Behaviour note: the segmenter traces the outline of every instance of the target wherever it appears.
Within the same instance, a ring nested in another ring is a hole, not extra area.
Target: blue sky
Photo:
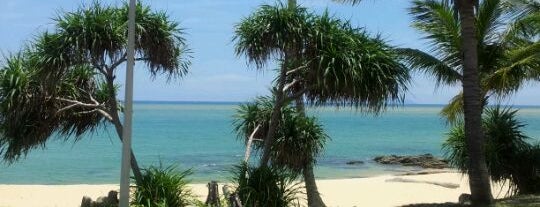
[[[234,55],[232,38],[235,24],[255,10],[260,4],[274,4],[276,1],[240,0],[144,0],[145,4],[150,4],[155,9],[167,11],[172,19],[179,22],[186,32],[186,38],[193,53],[192,65],[189,74],[183,79],[167,83],[163,78],[150,79],[148,74],[143,67],[136,66],[134,100],[183,101],[246,101],[258,95],[266,95],[274,74],[272,66],[263,71],[257,71],[246,63],[245,57],[238,57]],[[298,0],[299,4],[319,13],[326,9],[338,17],[351,20],[354,25],[364,28],[372,34],[380,34],[392,44],[402,47],[425,49],[425,44],[420,34],[410,27],[410,19],[406,10],[410,1],[403,0],[395,1],[386,1],[366,0],[356,6],[336,4],[328,0]],[[52,26],[52,19],[58,12],[75,10],[79,5],[92,1],[56,0],[39,1],[33,0],[2,0],[0,11],[0,52],[4,55],[15,52],[40,32],[44,31]],[[459,91],[459,86],[436,88],[433,80],[422,75],[415,74],[406,97],[407,103],[444,104]],[[517,94],[505,102],[509,104],[540,105],[540,85],[531,83]],[[118,70],[118,79],[120,83],[124,82],[124,70]],[[108,0],[112,4],[120,4],[121,1]]]

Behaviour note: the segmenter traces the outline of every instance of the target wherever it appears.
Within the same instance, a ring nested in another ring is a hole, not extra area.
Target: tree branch
[[[133,60],[138,61],[142,61],[149,60],[149,58],[136,58]]]
[[[261,126],[260,123],[253,131],[250,136],[247,143],[246,148],[245,156],[244,161],[247,162],[248,162],[251,152],[251,148],[252,142],[254,139],[254,137],[257,132]]]
[[[63,98],[55,98],[58,100],[67,102],[72,104],[63,108],[62,108],[55,113],[60,113],[62,112],[78,106],[90,108],[92,108],[93,109],[89,111],[85,111],[76,113],[77,114],[85,114],[97,112],[101,114],[103,116],[110,121],[112,121],[113,120],[111,115],[102,109],[103,105],[98,103],[91,95],[90,98],[94,103],[94,104],[83,103],[79,101],[72,100]]]
[[[77,114],[88,114],[97,112],[99,113],[107,119],[107,120],[112,121],[112,116],[106,112],[101,109],[97,108],[94,109],[89,111],[84,111],[76,113]]]
[[[306,65],[302,65],[302,66],[292,69],[286,72],[286,75],[289,75],[298,71],[307,67]]]
[[[294,79],[291,83],[286,84],[283,89],[283,92],[285,92],[291,87],[298,83],[299,81],[298,79]]]
[[[97,107],[101,105],[97,104],[93,104],[83,103],[79,101],[69,99],[61,98],[59,98],[59,97],[55,99],[66,102],[71,103],[74,105],[76,105],[86,107]],[[69,107],[72,105],[68,106]]]
[[[110,71],[114,70],[117,67],[124,62],[127,61],[127,53],[123,53],[125,54],[117,61],[111,65],[108,69]]]
[[[96,63],[95,61],[92,61],[92,64],[94,68],[98,70],[101,74],[106,75],[107,75],[106,70],[103,68],[106,68],[106,65],[105,64],[101,64],[101,65]]]

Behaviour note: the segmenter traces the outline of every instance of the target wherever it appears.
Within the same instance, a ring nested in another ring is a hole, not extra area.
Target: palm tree
[[[501,98],[516,91],[528,81],[540,78],[539,68],[540,58],[537,54],[539,43],[531,38],[526,38],[517,33],[519,23],[509,24],[504,20],[507,14],[504,4],[499,0],[486,0],[481,3],[475,19],[478,29],[478,50],[480,75],[482,102],[486,105],[488,97],[494,96]],[[399,49],[411,67],[436,78],[437,84],[456,85],[464,80],[464,72],[460,54],[461,42],[460,24],[453,8],[451,1],[415,1],[410,13],[414,16],[414,27],[427,34],[426,38],[433,44],[431,50],[437,55],[433,55],[414,49]],[[463,112],[463,92],[454,97],[441,113],[451,122],[457,121]]]
[[[349,23],[332,18],[326,13],[320,16],[309,13],[304,9],[296,6],[292,2],[286,9],[283,5],[273,6],[263,6],[253,15],[245,19],[236,28],[237,54],[245,54],[258,68],[262,68],[267,61],[273,57],[277,57],[281,62],[281,68],[277,79],[276,100],[265,139],[265,145],[260,165],[266,165],[270,159],[270,147],[274,141],[274,135],[279,124],[279,118],[284,102],[291,100],[296,100],[296,108],[303,115],[304,100],[313,105],[319,105],[332,104],[353,106],[366,112],[379,112],[393,101],[402,101],[402,94],[408,79],[408,73],[404,66],[397,61],[397,56],[390,47],[378,38],[371,38],[362,30],[352,27]],[[310,206],[324,206],[316,188],[315,179],[313,173],[313,166],[306,166],[304,174],[308,195],[308,202]]]
[[[444,32],[452,31],[459,35],[453,35],[445,33],[441,33],[436,36],[431,36],[431,38],[437,38],[454,37],[444,42],[452,41],[456,43],[453,44],[465,45],[457,50],[458,55],[452,59],[456,59],[456,67],[462,67],[463,76],[461,81],[463,85],[464,98],[454,98],[452,101],[454,108],[459,110],[463,109],[465,117],[468,144],[471,149],[470,164],[475,166],[474,171],[469,172],[472,198],[475,205],[483,205],[491,202],[491,197],[489,181],[486,171],[481,145],[483,141],[480,123],[481,117],[482,99],[480,81],[478,77],[479,70],[478,41],[483,39],[476,36],[483,34],[476,31],[478,26],[480,31],[489,27],[484,26],[492,26],[489,22],[485,25],[475,25],[475,11],[480,14],[479,0],[447,0],[446,5],[453,3],[452,13],[444,12],[440,17],[445,17],[440,25],[431,24],[439,28],[447,26],[449,30],[444,30]],[[524,10],[518,10],[520,14],[530,13],[530,11],[538,11],[538,4],[533,1],[523,0],[508,0],[514,5],[527,5],[520,8],[528,8],[527,12],[521,12]],[[526,28],[533,28],[532,32],[533,36],[538,34],[537,26],[539,21],[537,13],[529,18],[524,18],[523,22]],[[432,62],[433,71],[446,68],[443,66],[439,66],[436,62]],[[336,0],[336,1],[356,4],[361,0]],[[454,24],[445,24],[450,22],[454,22],[458,25],[457,32]],[[444,82],[449,80],[437,78],[439,82]],[[529,53],[534,48],[530,46]],[[432,3],[437,1],[425,1]],[[459,103],[460,99],[465,103]],[[450,76],[456,77],[456,74]],[[446,74],[449,75],[454,72]],[[489,15],[483,17],[489,17]]]
[[[437,55],[433,55],[414,49],[402,49],[401,51],[410,66],[435,77],[438,84],[463,84],[463,92],[452,99],[450,104],[443,109],[442,114],[447,117],[450,122],[455,122],[463,112],[465,120],[465,130],[469,155],[469,177],[473,203],[478,206],[491,203],[491,193],[487,167],[485,163],[483,134],[481,126],[481,113],[490,96],[503,97],[516,91],[527,81],[540,79],[540,58],[538,54],[540,43],[518,33],[516,28],[520,24],[510,24],[508,28],[503,27],[509,23],[504,20],[506,12],[502,0],[485,0],[476,5],[471,1],[429,0],[425,1],[418,0],[413,2],[413,6],[410,11],[414,18],[414,27],[427,34],[426,39],[430,40],[432,49]]]
[[[305,116],[304,112],[298,111],[290,105],[285,105],[282,110],[279,124],[275,134],[276,138],[270,151],[270,159],[274,168],[284,168],[291,172],[293,176],[303,175],[306,183],[306,190],[317,189],[313,179],[313,186],[307,181],[306,170],[310,172],[314,180],[313,167],[316,162],[316,157],[318,157],[322,151],[325,143],[328,138],[322,127],[315,118]],[[249,139],[253,139],[262,140],[267,133],[271,118],[275,100],[269,97],[259,97],[252,103],[242,104],[237,111],[234,122],[235,130],[240,138],[244,139],[249,145]],[[308,194],[308,206],[325,206],[317,192],[312,195]],[[264,149],[264,144],[256,141],[253,145],[255,150],[260,151]],[[309,196],[314,196],[318,201],[311,197]]]
[[[120,139],[122,139],[122,125],[119,113],[123,112],[116,96],[118,86],[115,83],[117,67],[126,62],[127,22],[128,4],[118,7],[108,6],[95,2],[89,6],[76,11],[62,14],[54,19],[55,26],[53,31],[42,34],[27,48],[19,54],[8,58],[7,63],[3,68],[1,79],[2,84],[0,104],[1,129],[0,146],[3,150],[5,160],[14,161],[34,148],[45,145],[45,141],[55,133],[59,133],[67,138],[74,137],[77,141],[84,133],[93,131],[99,124],[109,123],[113,124]],[[150,8],[139,3],[137,7],[136,44],[135,48],[136,60],[145,64],[153,76],[164,74],[169,78],[178,78],[186,74],[189,64],[185,57],[187,50],[182,30],[177,23],[171,22],[165,12],[153,12]],[[141,173],[132,151],[131,164],[136,180],[140,181]]]
[[[300,51],[303,47],[305,37],[309,35],[309,28],[306,24],[310,14],[304,8],[296,7],[286,7],[282,4],[275,6],[263,5],[253,14],[236,26],[235,36],[236,44],[236,51],[237,55],[245,54],[248,58],[250,63],[254,63],[258,69],[264,68],[265,64],[272,59],[277,59],[281,62],[275,90],[276,101],[270,122],[268,133],[265,137],[265,145],[261,161],[261,165],[266,165],[270,159],[268,150],[272,144],[282,107],[285,100],[285,96],[284,92],[286,81],[287,72],[293,68],[298,60]]]

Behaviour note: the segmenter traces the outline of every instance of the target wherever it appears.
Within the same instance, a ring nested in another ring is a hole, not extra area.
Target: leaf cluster
[[[532,145],[526,141],[530,138],[524,134],[523,130],[524,124],[516,119],[516,115],[517,111],[506,108],[495,107],[486,109],[483,119],[483,125],[486,141],[485,146],[486,160],[491,179],[495,182],[502,183],[509,182],[510,186],[510,193],[516,193],[523,194],[540,192],[540,175],[537,173],[540,168],[540,145]],[[467,146],[463,124],[458,124],[453,127],[447,135],[448,138],[443,145],[443,149],[446,153],[445,155],[452,165],[466,173],[468,169],[468,159]]]
[[[361,29],[353,27],[349,22],[340,20],[330,15],[326,12],[321,15],[314,14],[301,7],[287,7],[280,4],[274,6],[264,5],[237,25],[235,31],[236,51],[237,55],[244,55],[260,69],[270,60],[275,59],[281,61],[282,69],[287,71],[287,81],[293,85],[292,90],[288,91],[289,95],[293,95],[298,92],[305,96],[308,103],[315,105],[331,104],[352,106],[370,111],[377,112],[384,108],[389,102],[399,102],[403,100],[403,94],[409,79],[408,71],[398,60],[397,53],[379,37],[371,37]]]
[[[298,199],[296,196],[300,191],[299,185],[295,180],[295,176],[289,173],[288,171],[281,168],[275,167],[262,166],[257,168],[249,166],[246,162],[236,166],[232,169],[233,177],[233,181],[236,185],[236,191],[241,201],[243,206],[260,207],[279,207],[300,206]]]
[[[501,99],[516,92],[529,81],[540,80],[540,43],[537,38],[539,26],[537,5],[534,1],[524,0],[485,0],[480,2],[476,14],[475,22],[477,26],[478,58],[482,95],[487,98],[492,97]],[[463,71],[461,59],[461,27],[458,13],[454,9],[454,0],[415,0],[409,11],[413,18],[412,26],[422,32],[429,45],[429,53],[417,49],[403,48],[398,49],[402,59],[410,68],[434,78],[438,85],[456,85],[461,83]],[[461,95],[457,95],[445,109],[443,115],[453,121],[453,117],[457,117],[461,110],[454,107],[461,107]]]
[[[321,154],[325,143],[329,138],[316,118],[307,116],[295,110],[294,106],[288,105],[282,108],[282,112],[279,121],[279,125],[275,134],[275,141],[272,146],[271,151],[271,156],[272,165],[285,168],[296,174],[301,173],[305,166],[310,165],[316,162],[315,158]],[[253,143],[254,150],[262,150],[264,146],[263,141],[267,133],[274,103],[273,97],[259,97],[252,103],[241,104],[237,110],[233,124],[238,137],[247,141],[257,126],[261,126],[253,138],[258,140]]]
[[[40,34],[17,54],[6,57],[3,65],[0,66],[0,153],[6,161],[13,162],[36,147],[44,147],[47,140],[57,135],[66,139],[73,138],[78,141],[84,133],[91,132],[108,121],[120,123],[118,114],[120,109],[115,96],[118,86],[114,84],[116,68],[126,61],[127,23],[128,4],[119,7],[107,5],[95,1],[72,12],[61,12],[53,20],[54,28]],[[170,78],[182,77],[186,72],[190,62],[185,56],[189,51],[183,38],[183,30],[163,12],[152,11],[150,7],[137,3],[136,55],[135,60],[144,62],[152,76],[163,74]]]
[[[191,170],[181,171],[177,171],[175,166],[170,166],[166,167],[160,166],[158,167],[152,166],[146,169],[143,169],[142,181],[135,186],[134,198],[132,204],[139,206],[150,207],[160,206],[175,207],[180,207],[189,206],[194,203],[195,197],[188,186],[189,182],[186,178],[193,173]]]

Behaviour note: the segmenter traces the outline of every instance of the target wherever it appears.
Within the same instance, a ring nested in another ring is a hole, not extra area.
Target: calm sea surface
[[[232,130],[231,124],[237,104],[222,103],[138,103],[134,107],[133,148],[141,166],[176,164],[181,169],[193,168],[194,173],[191,178],[194,182],[206,182],[210,180],[228,180],[228,170],[243,159],[244,151],[243,142],[238,140]],[[348,108],[335,109],[330,107],[309,109],[309,113],[318,117],[332,139],[327,144],[323,156],[319,158],[316,174],[317,178],[338,178],[361,177],[379,174],[388,174],[415,168],[402,168],[378,165],[370,161],[374,156],[392,154],[415,154],[430,153],[441,156],[441,147],[447,128],[443,120],[437,115],[442,106],[418,105],[411,105],[388,110],[380,116],[364,115]],[[59,138],[48,142],[46,148],[33,150],[26,158],[11,165],[0,165],[0,183],[21,184],[42,184],[117,183],[119,179],[120,154],[121,145],[111,126],[94,133],[86,135],[82,140],[76,143]],[[540,138],[540,107],[520,107],[519,118],[527,124],[526,131],[530,137]],[[351,166],[344,164],[351,160],[363,160],[365,164]]]

